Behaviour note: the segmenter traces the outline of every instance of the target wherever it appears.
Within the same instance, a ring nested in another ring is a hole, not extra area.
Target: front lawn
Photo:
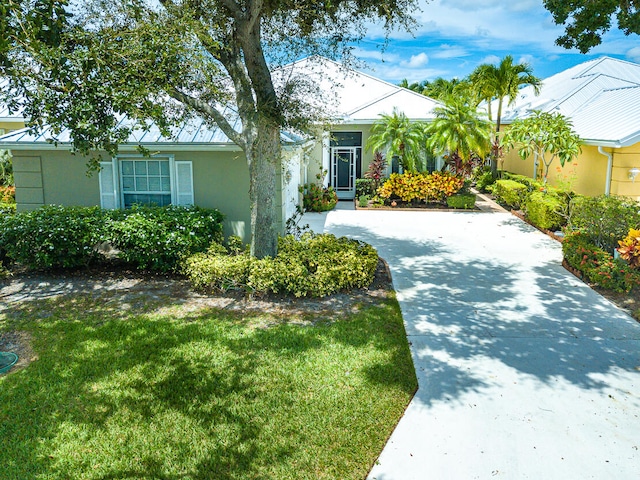
[[[0,377],[0,462],[3,479],[264,479],[360,479],[366,475],[415,391],[416,381],[398,305],[392,298],[330,321],[315,317],[284,318],[265,313],[229,312],[211,309],[185,310],[180,304],[164,299],[132,304],[128,310],[104,296],[78,295],[22,304],[7,314],[0,314],[0,332],[20,331],[30,334],[38,359],[24,369]]]

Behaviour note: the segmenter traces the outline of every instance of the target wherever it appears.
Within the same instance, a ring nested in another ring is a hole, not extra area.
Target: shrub
[[[367,207],[370,199],[371,198],[367,195],[363,195],[363,196],[358,197],[358,206],[363,208]]]
[[[434,202],[445,202],[447,197],[452,195],[461,190],[464,185],[464,179],[446,172],[423,173],[408,172],[401,174],[392,174],[388,180],[382,185],[378,191],[380,197],[390,200],[394,198],[398,198],[406,202],[422,201],[427,203]]]
[[[1,203],[0,201],[0,217],[6,215],[10,215],[16,213],[16,204],[14,203]]]
[[[591,242],[589,236],[579,232],[575,232],[565,237],[562,246],[564,257],[569,265],[582,273],[587,280],[600,287],[618,292],[629,292],[639,281],[639,276],[631,267],[622,261],[614,259],[612,255],[597,246]]]
[[[514,208],[519,209],[526,197],[528,190],[527,186],[514,180],[497,180],[495,183],[495,187],[494,192],[497,197],[506,204]]]
[[[488,187],[495,183],[491,170],[480,174],[476,179],[475,184],[477,189],[482,192],[489,192]]]
[[[373,180],[366,178],[356,179],[356,198],[367,195],[370,196],[374,195],[376,190],[374,187],[374,183]]]
[[[466,194],[457,194],[447,197],[447,204],[450,208],[454,208],[471,209],[475,207],[476,196],[471,193]]]
[[[217,247],[209,252],[193,255],[184,261],[184,271],[196,288],[203,290],[218,290],[241,289],[251,293],[263,294],[268,292],[290,294],[297,297],[306,296],[322,297],[344,289],[353,289],[367,286],[372,282],[378,260],[377,252],[370,245],[343,237],[339,238],[329,234],[317,235],[306,234],[299,241],[290,235],[279,240],[279,252],[275,258],[254,259],[245,252],[238,255],[230,255]]]
[[[321,212],[332,210],[336,205],[338,201],[337,195],[332,186],[326,187],[317,184],[311,183],[299,187],[301,193],[303,193],[303,206],[306,211]]]
[[[545,185],[544,184],[524,175],[515,174],[507,172],[502,172],[502,179],[507,180],[512,180],[527,186],[528,191],[539,191],[545,189]]]
[[[16,204],[15,195],[15,186],[0,186],[0,203],[5,204]]]
[[[176,269],[180,260],[184,257],[197,252],[205,251],[212,242],[220,243],[222,239],[222,224],[223,216],[218,210],[195,207],[180,207],[176,206],[158,207],[135,206],[128,211],[112,211],[113,218],[107,224],[107,239],[119,252],[118,257],[133,264],[138,268],[155,270],[164,272]]]
[[[555,194],[541,192],[537,191],[530,194],[526,199],[524,206],[526,215],[533,225],[543,229],[551,230],[555,230],[567,223],[563,215],[567,206],[564,199]]]
[[[372,182],[372,191],[364,193],[370,195],[374,193],[380,186],[383,180],[387,167],[387,163],[384,155],[377,150],[374,154],[373,158],[368,167],[367,173],[365,171],[364,177]]]
[[[619,253],[621,258],[625,260],[631,267],[636,269],[640,267],[640,230],[634,229],[630,229],[629,233],[623,240],[619,241],[619,247],[617,250]]]
[[[568,223],[568,231],[574,231],[578,230],[589,237],[592,243],[611,253],[618,245],[618,241],[624,238],[632,228],[637,229],[640,225],[640,205],[635,201],[628,198],[609,196],[589,197],[577,196],[571,200]]]
[[[96,246],[104,237],[105,212],[98,207],[77,207],[45,206],[36,210],[8,215],[0,216],[0,248],[4,250],[6,257],[22,264],[31,269],[70,268],[85,266],[99,257]]]

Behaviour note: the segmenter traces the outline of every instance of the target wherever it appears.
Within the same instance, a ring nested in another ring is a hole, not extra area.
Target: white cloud
[[[501,58],[495,55],[489,55],[485,57],[478,63],[481,64],[498,64],[501,60]]]
[[[440,76],[445,76],[449,74],[448,71],[435,68],[412,68],[397,64],[393,65],[385,63],[386,64],[381,64],[371,65],[367,71],[371,74],[379,78],[382,78],[392,83],[397,83],[404,79],[408,79],[409,82],[427,80],[431,80]]]
[[[433,51],[430,55],[431,58],[438,59],[447,59],[465,57],[471,55],[465,48],[461,46],[445,44],[441,44],[438,49]]]
[[[636,47],[629,49],[625,54],[626,57],[630,60],[637,63],[640,63],[640,47]]]
[[[533,65],[535,60],[533,56],[529,54],[523,54],[525,55],[521,55],[519,59],[518,58],[517,63],[521,63],[519,64],[525,63],[531,66],[532,65]]]
[[[402,65],[409,68],[420,68],[425,66],[429,62],[429,58],[426,53],[422,52],[418,54],[411,56],[409,61],[405,61],[401,62]]]

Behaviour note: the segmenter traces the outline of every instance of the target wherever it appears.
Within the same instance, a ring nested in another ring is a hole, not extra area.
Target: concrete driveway
[[[439,479],[640,479],[640,325],[562,268],[560,245],[508,213],[352,211],[338,210],[320,217],[306,216],[316,229],[360,239],[373,244],[390,265],[419,381],[419,390],[367,478],[381,480]]]

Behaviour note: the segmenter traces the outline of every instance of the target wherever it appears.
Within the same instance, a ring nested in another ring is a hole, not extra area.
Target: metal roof
[[[440,105],[437,101],[412,91],[405,89],[342,65],[326,58],[315,56],[292,63],[273,72],[274,82],[277,84],[296,77],[306,82],[307,87],[313,89],[314,95],[310,95],[307,100],[312,99],[323,112],[337,122],[356,123],[371,123],[379,118],[380,114],[389,114],[396,108],[405,113],[409,118],[419,120],[430,120],[434,118],[433,109]],[[144,129],[138,128],[131,133],[125,144],[199,146],[200,148],[230,146],[234,143],[215,125],[210,124],[199,118],[193,118],[179,128],[174,128],[170,138],[163,137],[157,126],[150,124]],[[50,127],[46,127],[39,131],[24,129],[0,137],[0,142],[4,148],[32,148],[36,143],[38,146],[70,143],[70,131],[65,129],[56,135]],[[241,123],[237,113],[231,108],[227,108],[222,111],[236,131],[240,131]],[[299,134],[283,131],[280,136],[284,144],[298,143],[304,140]],[[125,126],[130,121],[123,117],[118,126]]]
[[[585,142],[597,145],[620,147],[632,145],[640,141],[640,65],[608,57],[602,57],[575,66],[548,78],[543,81],[539,96],[535,95],[533,87],[524,87],[513,105],[504,109],[502,121],[507,124],[518,118],[525,118],[531,114],[532,110],[561,113],[572,120],[574,129]],[[494,105],[493,112],[498,109]]]

